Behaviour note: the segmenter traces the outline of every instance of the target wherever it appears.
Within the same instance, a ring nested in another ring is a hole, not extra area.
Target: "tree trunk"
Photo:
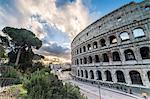
[[[21,53],[21,47],[18,52],[15,64],[17,66],[18,65]]]

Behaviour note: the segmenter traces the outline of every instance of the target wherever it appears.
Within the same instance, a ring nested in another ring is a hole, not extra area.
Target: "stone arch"
[[[135,28],[133,31],[133,34],[135,38],[141,37],[145,36],[144,30],[140,27],[137,27],[139,28]]]
[[[83,71],[82,69],[81,71],[81,77],[83,77],[84,76]]]
[[[113,61],[120,61],[120,56],[118,52],[116,51],[112,53],[113,57]]]
[[[148,70],[147,75],[150,83],[150,71],[149,72]]]
[[[93,43],[93,48],[98,48],[98,45],[96,41],[94,42]]]
[[[125,83],[125,79],[124,74],[122,71],[118,70],[116,72],[117,82]]]
[[[80,53],[82,53],[82,48],[80,48]]]
[[[91,50],[91,44],[88,44],[87,47],[88,50]]]
[[[112,76],[110,71],[108,70],[106,70],[105,73],[106,77],[106,81],[111,81],[112,83]]]
[[[122,41],[130,40],[129,39],[129,33],[127,32],[122,32],[121,34],[120,32],[120,37]]]
[[[103,62],[109,62],[109,59],[107,53],[103,53],[105,54],[102,54],[103,58]]]
[[[88,59],[89,63],[92,63],[92,56],[89,56]]]
[[[97,70],[96,72],[97,78],[97,80],[102,80],[102,76],[101,71]]]
[[[79,54],[78,48],[76,51],[77,54]]]
[[[83,52],[86,52],[86,48],[87,47],[83,46]]]
[[[149,47],[141,47],[140,50],[140,52],[142,59],[150,59],[150,51]]]
[[[124,51],[126,61],[131,60],[135,60],[134,52],[130,49],[128,49]]]
[[[80,71],[78,69],[78,76],[80,76]]]
[[[110,43],[111,44],[117,43],[117,38],[113,35],[109,37]]]
[[[79,60],[77,58],[76,62],[77,60],[77,66],[79,64]]]
[[[99,56],[97,55],[95,55],[95,60],[96,64],[98,62],[100,62]]]
[[[87,59],[88,58],[84,57],[84,64],[87,64]]]
[[[93,70],[91,70],[89,71],[90,77],[90,79],[94,79],[94,74]]]
[[[80,64],[84,63],[83,62],[83,59],[81,57],[80,59]]]
[[[103,39],[100,40],[101,47],[107,46],[106,45],[106,41]]]
[[[88,78],[88,72],[89,71],[85,70],[85,78]]]
[[[143,84],[140,73],[137,71],[134,70],[129,72],[132,83],[133,84],[143,85]]]

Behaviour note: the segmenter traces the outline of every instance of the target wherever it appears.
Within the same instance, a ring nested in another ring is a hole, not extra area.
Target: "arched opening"
[[[145,36],[145,34],[142,28],[137,28],[133,30],[133,34],[135,38],[141,37]]]
[[[87,64],[87,59],[88,58],[84,57],[84,64]]]
[[[98,47],[96,40],[93,44],[93,48],[98,48]]]
[[[128,49],[124,51],[126,61],[131,60],[135,60],[135,57],[133,51],[129,49]]]
[[[98,62],[100,62],[99,57],[98,55],[95,55],[95,60],[96,64]]]
[[[91,44],[88,44],[87,46],[88,50],[91,50]]]
[[[77,50],[77,55],[79,52],[77,48]]]
[[[149,81],[150,83],[150,71],[147,72],[147,73]]]
[[[93,79],[94,79],[94,74],[92,70],[90,70],[89,74],[90,72],[90,78]]]
[[[116,71],[117,78],[117,82],[125,83],[125,78],[123,72],[118,70],[119,71]]]
[[[128,32],[122,32],[121,34],[120,32],[120,37],[122,41],[124,41],[129,40],[129,36]]]
[[[113,61],[120,61],[120,56],[118,52],[113,52]]]
[[[78,69],[78,76],[80,76],[80,71]]]
[[[136,84],[143,85],[141,77],[139,72],[135,71],[131,71],[129,72],[132,83],[132,84]]]
[[[88,73],[86,69],[85,72],[85,78],[88,78]]]
[[[101,72],[98,70],[96,72],[97,76],[97,80],[102,80]]]
[[[90,55],[89,57],[88,60],[89,58],[89,63],[92,63],[92,57]]]
[[[79,64],[79,60],[77,58],[77,66]]]
[[[83,52],[86,52],[86,48],[87,47],[83,46]]]
[[[100,43],[102,47],[106,46],[105,42],[106,42],[103,38],[102,40],[101,38]]]
[[[107,70],[105,72],[106,77],[106,81],[111,81],[112,83],[112,79],[111,72]]]
[[[81,65],[83,60],[81,59],[80,59],[80,63]]]
[[[109,59],[107,54],[105,53],[101,56],[103,56],[103,62],[109,62]]]
[[[83,77],[83,70],[81,70],[81,77]]]
[[[142,47],[141,49],[140,47],[140,52],[142,59],[150,59],[150,52],[149,47]]]
[[[82,53],[82,48],[80,48],[80,53]]]
[[[117,40],[115,36],[110,36],[109,39],[110,40],[110,44],[118,43],[117,42]]]

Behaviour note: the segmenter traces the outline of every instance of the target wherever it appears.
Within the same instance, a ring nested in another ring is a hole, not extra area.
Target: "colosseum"
[[[72,77],[78,81],[94,85],[98,84],[103,87],[106,87],[126,92],[132,91],[132,93],[141,94],[144,92],[150,95],[150,0],[145,0],[139,3],[131,2],[117,9],[102,17],[87,27],[78,34],[73,40],[71,44],[72,52],[71,51],[72,57],[72,67],[71,65],[72,73]]]

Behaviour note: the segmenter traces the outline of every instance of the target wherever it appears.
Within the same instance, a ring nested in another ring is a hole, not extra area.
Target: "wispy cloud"
[[[89,24],[92,18],[90,17],[89,8],[85,5],[84,5],[82,0],[1,0],[0,3],[0,29],[1,29],[5,26],[9,26],[21,28],[21,27],[26,28],[31,30],[43,41],[43,45],[39,51],[38,52],[38,53],[46,55],[55,56],[62,58],[63,56],[67,61],[70,57],[70,45],[71,41],[75,36],[77,34]]]

